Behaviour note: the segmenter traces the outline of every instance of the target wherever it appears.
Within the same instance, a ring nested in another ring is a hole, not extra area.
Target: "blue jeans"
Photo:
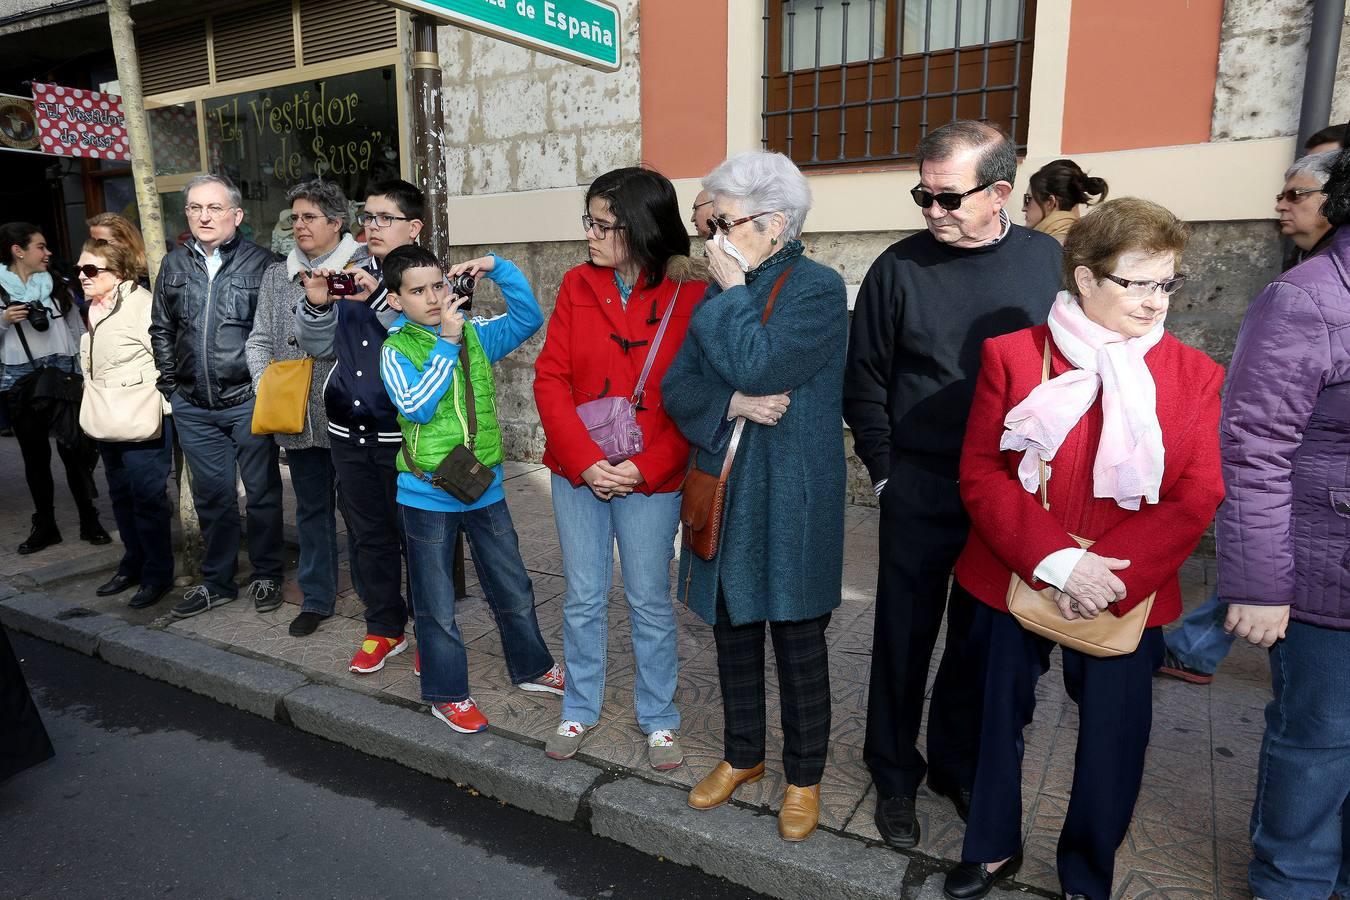
[[[302,610],[329,617],[335,611],[338,569],[338,553],[335,512],[336,507],[334,470],[329,450],[320,446],[299,450],[287,450],[286,455],[296,502],[296,527],[298,535],[299,553],[297,580],[303,597]]]
[[[1266,731],[1262,742],[1256,797],[1250,822],[1254,857],[1249,867],[1249,885],[1254,895],[1269,900],[1320,900],[1334,893],[1350,897],[1350,664],[1350,632],[1290,621],[1285,639],[1277,643],[1270,653],[1274,697],[1266,708]]]
[[[236,573],[241,531],[235,473],[243,480],[246,494],[248,556],[253,568],[253,577],[282,583],[284,569],[282,509],[282,483],[278,462],[278,447],[271,435],[252,435],[251,423],[254,401],[223,409],[214,410],[197,407],[177,393],[170,399],[179,440],[190,470],[194,504],[201,526],[204,544],[202,575],[204,584],[216,594],[237,597]]]
[[[169,587],[174,581],[174,558],[171,535],[172,511],[167,493],[167,483],[173,463],[174,430],[173,418],[165,415],[160,438],[137,442],[99,442],[99,449],[109,487],[109,497],[124,551],[117,574],[136,579],[146,587]]]
[[[679,518],[680,494],[676,492],[648,495],[635,494],[602,502],[585,486],[574,488],[567,479],[552,475],[552,497],[567,586],[564,609],[564,653],[568,668],[561,718],[590,726],[599,721],[605,686],[609,592],[612,577],[614,544],[617,540],[630,621],[635,662],[634,699],[638,725],[644,733],[680,727],[680,716],[673,699],[678,679],[677,641],[669,569],[674,553],[673,541]]]
[[[1234,639],[1224,628],[1228,607],[1226,603],[1220,601],[1216,590],[1207,601],[1186,615],[1178,627],[1165,634],[1166,647],[1187,667],[1207,674],[1213,674],[1230,650]]]
[[[555,664],[539,630],[532,586],[520,555],[517,537],[505,500],[480,509],[454,513],[424,510],[399,504],[399,517],[406,538],[407,560],[415,603],[415,630],[421,662],[421,687],[423,700],[434,703],[463,701],[470,696],[466,652],[456,623],[453,572],[455,541],[461,527],[466,534],[476,570],[499,631],[509,675],[514,685],[539,678]]]

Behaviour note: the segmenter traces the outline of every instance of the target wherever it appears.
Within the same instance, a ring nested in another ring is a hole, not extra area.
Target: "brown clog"
[[[722,761],[689,792],[688,803],[690,807],[702,810],[712,809],[725,804],[739,786],[743,784],[753,784],[764,776],[764,762],[747,769],[734,769],[726,760]]]

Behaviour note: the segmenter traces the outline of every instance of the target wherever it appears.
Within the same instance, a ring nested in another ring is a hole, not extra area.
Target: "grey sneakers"
[[[657,770],[669,770],[679,767],[683,762],[683,756],[682,749],[674,732],[670,730],[663,729],[652,732],[648,736],[648,757],[650,766]]]
[[[548,757],[558,760],[570,759],[576,754],[589,727],[577,721],[564,720],[546,742],[545,752]]]

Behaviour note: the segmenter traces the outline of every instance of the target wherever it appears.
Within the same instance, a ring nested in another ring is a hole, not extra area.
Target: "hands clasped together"
[[[1088,550],[1074,567],[1062,590],[1057,590],[1053,596],[1065,620],[1093,619],[1106,610],[1108,606],[1124,599],[1126,595],[1126,587],[1123,581],[1113,573],[1129,566],[1131,561],[1100,556]]]

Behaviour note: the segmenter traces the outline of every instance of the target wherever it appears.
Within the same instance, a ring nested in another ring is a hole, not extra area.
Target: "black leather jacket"
[[[266,249],[236,236],[219,248],[223,262],[214,279],[208,280],[205,258],[192,246],[180,245],[165,257],[156,281],[150,335],[159,376],[158,387],[168,399],[177,393],[196,407],[221,410],[247,402],[254,394],[245,355],[245,342],[251,332],[263,271],[278,258]]]

